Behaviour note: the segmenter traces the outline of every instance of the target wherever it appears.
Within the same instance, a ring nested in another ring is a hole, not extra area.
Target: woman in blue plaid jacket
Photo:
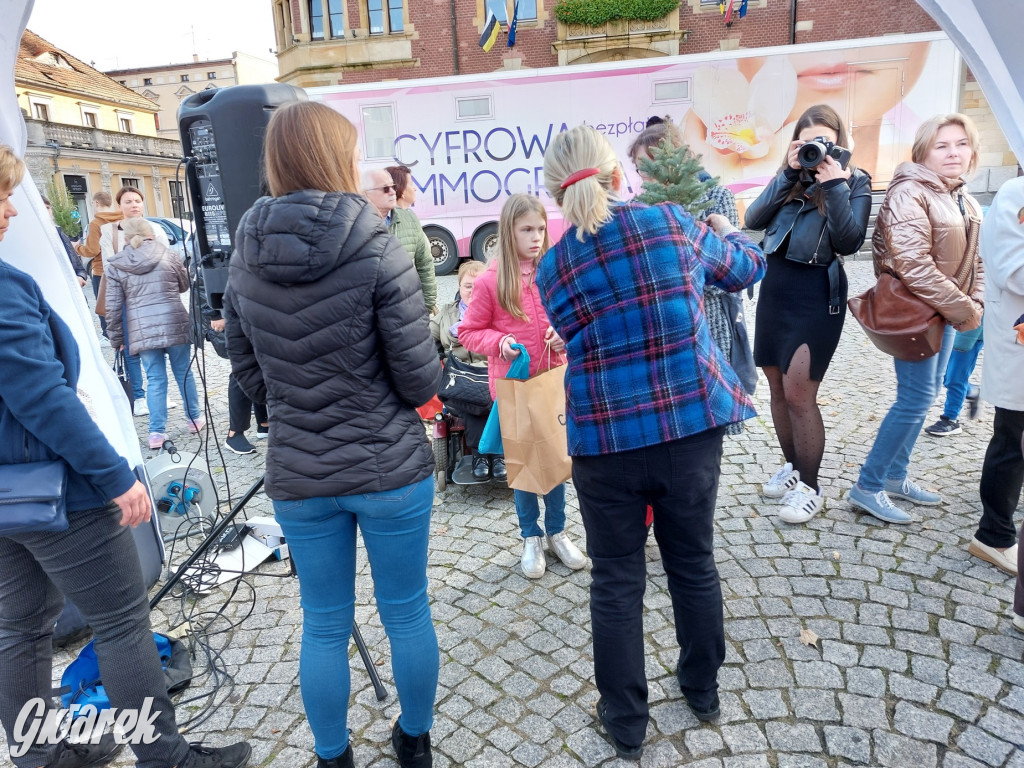
[[[644,662],[642,608],[646,577],[646,507],[654,507],[653,528],[668,578],[680,651],[677,675],[683,695],[698,718],[711,721],[719,715],[716,675],[724,657],[722,595],[712,549],[713,521],[725,427],[756,415],[738,377],[711,336],[701,299],[706,283],[735,292],[761,279],[765,266],[761,249],[720,215],[714,214],[701,224],[675,204],[648,205],[616,202],[622,174],[612,147],[598,131],[584,125],[558,135],[545,154],[545,183],[569,225],[559,242],[542,257],[537,274],[541,298],[552,326],[565,342],[568,359],[566,407],[568,447],[592,564],[591,609],[599,718],[620,758],[639,759],[649,717]]]

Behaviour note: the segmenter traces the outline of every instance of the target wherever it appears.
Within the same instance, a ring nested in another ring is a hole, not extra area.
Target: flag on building
[[[724,20],[727,25],[731,24],[734,4],[734,0],[728,0],[728,4],[727,9],[725,15],[725,20]]]
[[[739,9],[738,14],[740,18],[744,18],[747,12],[748,0],[741,0],[740,8]]]
[[[489,10],[483,33],[479,41],[479,44],[485,52],[489,52],[496,40],[500,29],[496,16]]]
[[[515,0],[513,14],[509,27],[507,41],[507,47],[513,47],[515,43],[518,19],[519,0]]]

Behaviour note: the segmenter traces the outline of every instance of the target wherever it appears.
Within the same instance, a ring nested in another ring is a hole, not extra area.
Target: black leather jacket
[[[747,229],[766,231],[762,246],[766,255],[783,255],[788,259],[810,264],[830,265],[836,254],[845,255],[857,252],[864,242],[871,209],[871,193],[870,176],[857,168],[847,181],[836,179],[824,183],[826,216],[822,216],[811,198],[817,188],[816,183],[805,187],[804,193],[786,203],[786,199],[795,185],[801,185],[800,172],[787,167],[774,178],[746,211],[745,224]]]

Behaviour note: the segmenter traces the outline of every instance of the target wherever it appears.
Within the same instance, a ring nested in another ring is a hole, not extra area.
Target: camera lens
[[[805,169],[811,169],[816,167],[824,160],[827,150],[822,144],[816,141],[812,141],[804,144],[799,148],[797,159],[801,167]]]

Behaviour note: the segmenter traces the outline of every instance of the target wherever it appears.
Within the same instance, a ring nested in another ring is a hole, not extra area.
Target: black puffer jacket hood
[[[442,375],[430,334],[419,277],[401,244],[388,233],[375,209],[361,195],[307,191],[258,200],[239,224],[224,307],[228,348],[233,370],[242,389],[257,402],[267,402],[272,414],[265,489],[273,500],[289,500],[393,490],[431,476],[433,456],[415,407],[428,401],[436,392]]]

